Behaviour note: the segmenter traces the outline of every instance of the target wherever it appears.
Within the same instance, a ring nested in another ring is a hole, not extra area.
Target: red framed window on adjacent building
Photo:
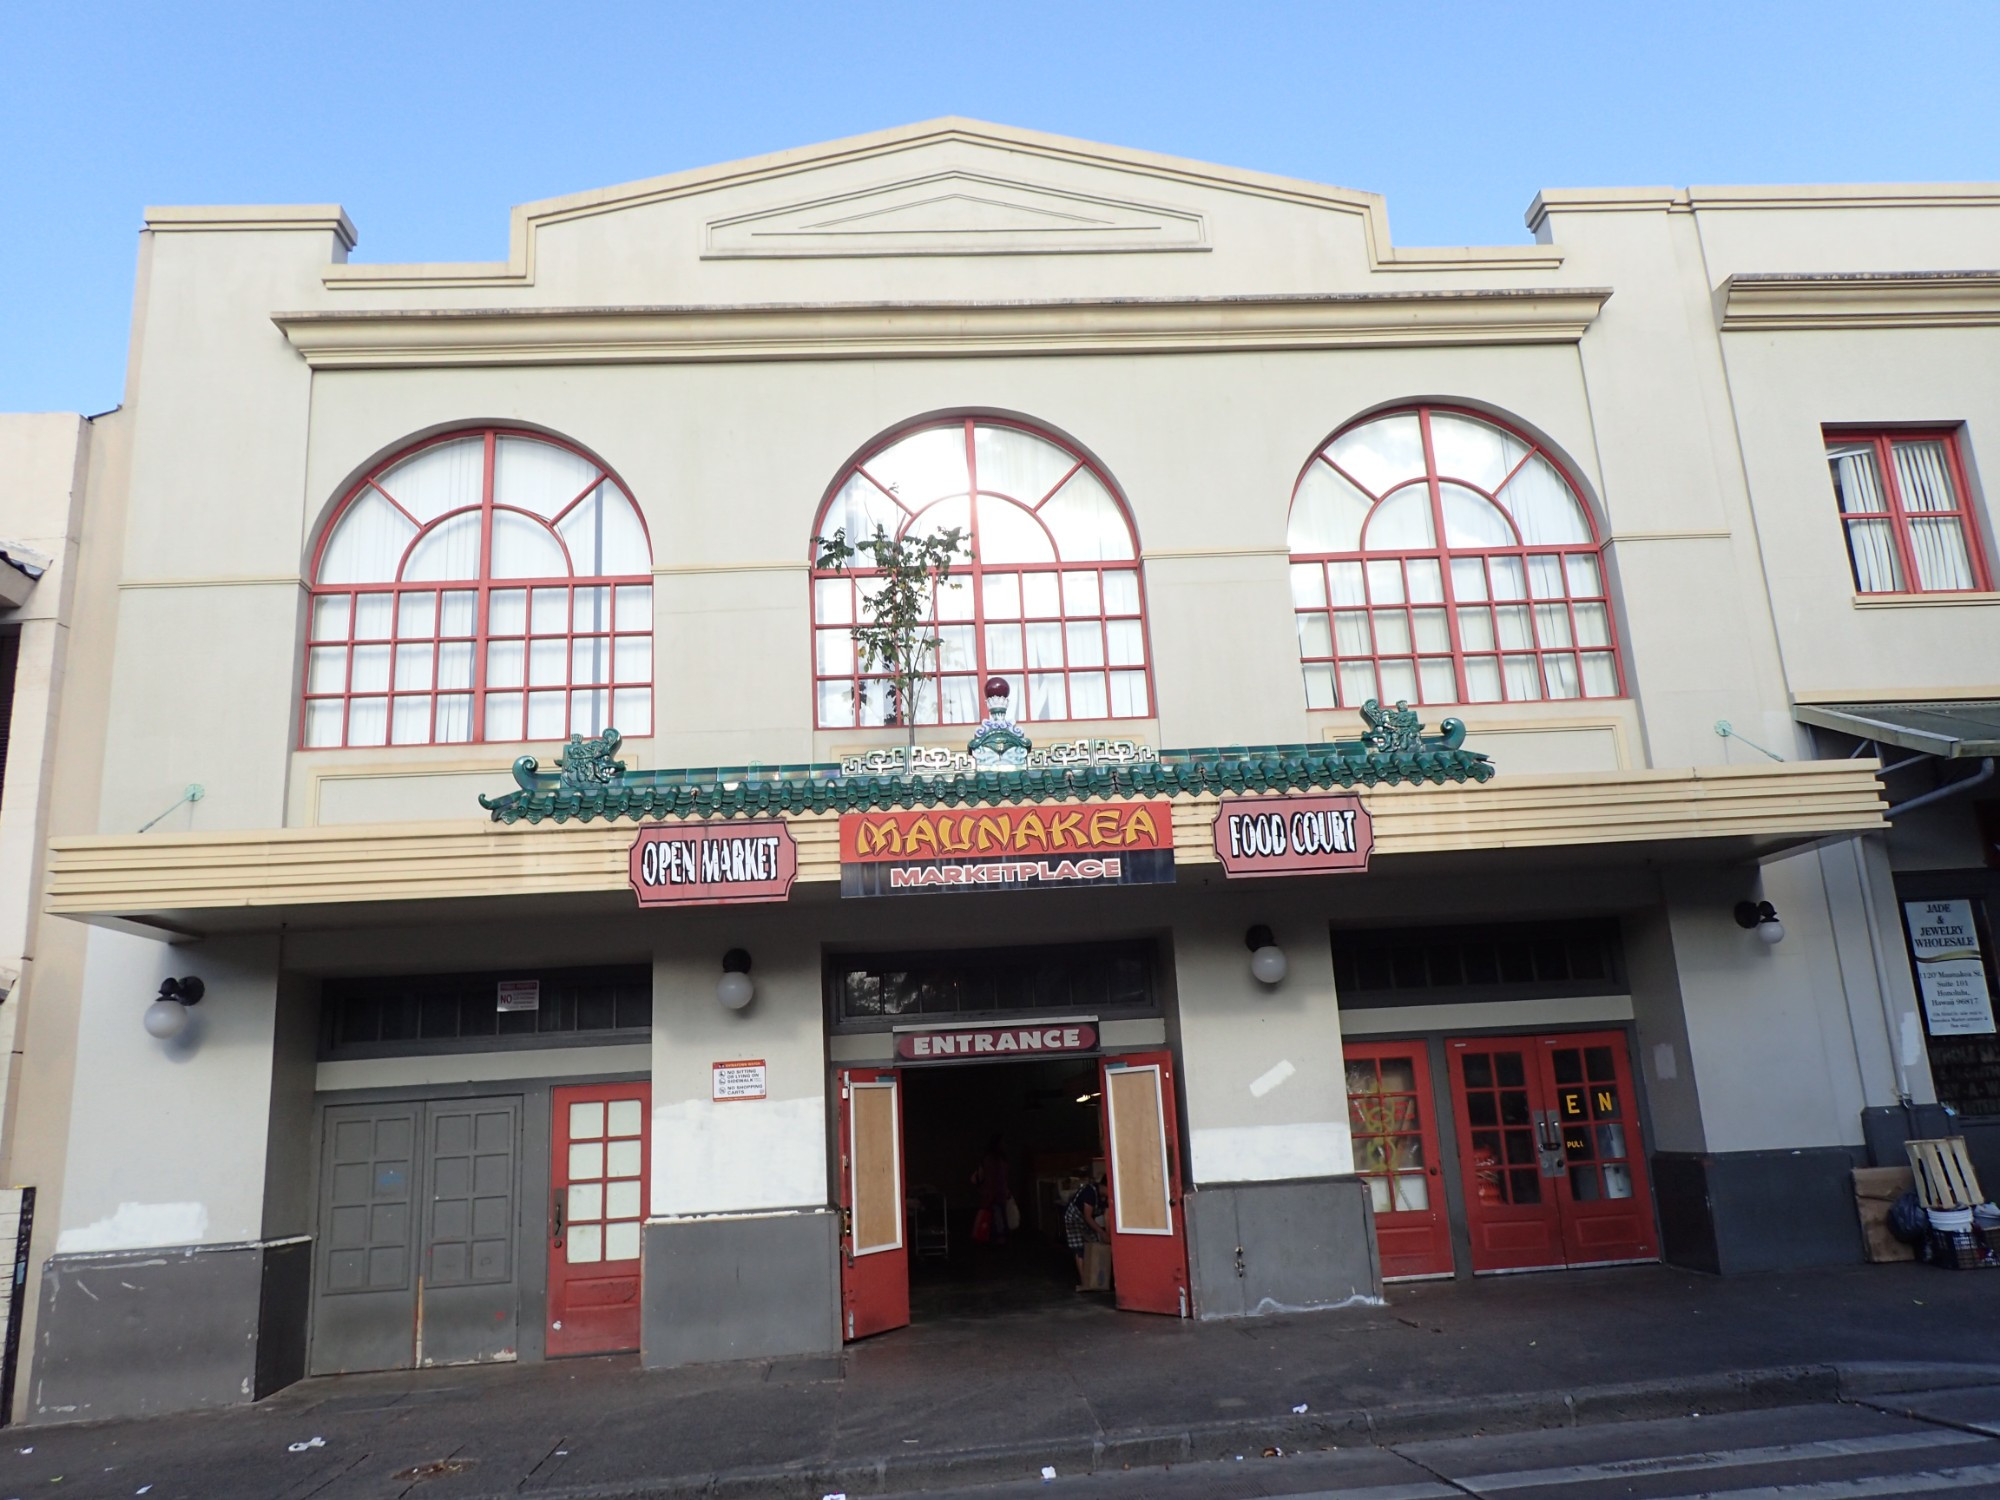
[[[535,434],[498,428],[445,434],[399,452],[354,486],[333,515],[313,561],[300,740],[305,748],[564,739],[573,732],[593,736],[612,725],[628,736],[652,733],[652,556],[644,523],[628,490],[598,462],[568,444]]]
[[[1013,716],[1022,721],[1141,719],[1152,714],[1143,585],[1134,526],[1109,477],[1060,439],[1022,424],[989,418],[951,418],[898,432],[865,455],[837,480],[817,519],[814,535],[866,538],[879,526],[893,536],[960,528],[972,548],[935,597],[933,618],[940,643],[930,680],[913,695],[916,724],[976,724],[983,716],[982,684],[991,676],[1007,679]],[[869,571],[812,573],[816,724],[823,729],[905,723],[880,665],[859,661],[851,627],[865,616]]]
[[[1856,589],[1861,594],[1911,594],[1985,591],[1991,587],[1979,535],[1972,518],[1968,485],[1956,434],[1950,430],[1877,432],[1829,430],[1825,435],[1833,484],[1843,523]]]
[[[1377,414],[1345,428],[1309,460],[1294,489],[1288,534],[1293,599],[1309,709],[1354,708],[1367,701],[1456,704],[1618,697],[1622,674],[1599,541],[1587,508],[1562,466],[1533,440],[1481,414],[1429,405]]]

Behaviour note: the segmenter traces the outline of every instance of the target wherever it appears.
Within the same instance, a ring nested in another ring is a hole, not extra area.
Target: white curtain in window
[[[1827,451],[1837,498],[1846,523],[1856,585],[1860,592],[1897,592],[1903,588],[1901,568],[1887,514],[1888,507],[1872,444],[1834,446]],[[1883,517],[1879,519],[1854,519],[1858,517]]]
[[[1917,588],[1926,591],[1969,590],[1976,584],[1962,526],[1958,518],[1918,519],[1925,512],[1955,511],[1959,508],[1943,443],[1932,440],[1893,443],[1891,449],[1897,484],[1905,512],[1910,515],[1911,548],[1917,573]]]
[[[484,440],[478,436],[442,443],[415,454],[381,476],[377,483],[422,526],[451,511],[480,505],[484,468]]]
[[[572,565],[579,576],[613,576],[643,574],[650,570],[650,551],[636,512],[621,492],[608,483],[601,485],[567,515],[557,528],[570,553]]]
[[[380,495],[369,489],[355,501],[337,523],[322,554],[317,582],[329,584],[386,582],[394,579],[401,556],[416,533],[416,527]]]

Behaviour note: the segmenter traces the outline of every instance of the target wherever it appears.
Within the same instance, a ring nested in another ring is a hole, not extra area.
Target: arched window
[[[932,680],[914,695],[917,724],[973,724],[982,718],[982,684],[992,675],[1008,680],[1014,718],[1035,721],[1149,717],[1151,709],[1143,599],[1134,528],[1106,476],[1080,454],[1044,433],[1000,420],[953,418],[903,433],[868,454],[843,475],[822,511],[814,534],[829,536],[843,527],[850,540],[871,537],[878,524],[893,537],[959,528],[971,538],[973,558],[956,566],[934,605],[940,644]],[[886,680],[858,661],[851,630],[870,586],[867,570],[813,573],[816,721],[822,729],[903,723]]]
[[[306,748],[560,739],[614,725],[629,736],[652,733],[651,552],[644,525],[628,491],[598,463],[565,444],[525,433],[496,429],[448,434],[404,451],[365,478],[344,498],[319,546],[311,592],[301,742]]]
[[[1598,542],[1585,505],[1560,466],[1534,442],[1488,418],[1440,407],[1422,406],[1367,418],[1341,432],[1309,461],[1294,490],[1288,535],[1291,583],[1309,709],[1354,708],[1367,701],[1455,704],[1619,697],[1621,674]]]

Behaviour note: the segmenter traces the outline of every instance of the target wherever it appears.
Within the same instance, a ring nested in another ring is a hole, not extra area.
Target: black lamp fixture
[[[1754,931],[1759,940],[1768,945],[1776,945],[1786,936],[1784,927],[1771,901],[1746,901],[1736,903],[1733,913],[1736,924],[1747,930]]]
[[[1258,924],[1249,928],[1245,935],[1245,945],[1251,952],[1250,969],[1254,978],[1264,985],[1275,986],[1285,978],[1288,968],[1287,958],[1268,925]]]
[[[717,987],[717,1001],[728,1010],[740,1011],[749,1005],[754,995],[754,983],[749,977],[752,961],[747,951],[740,948],[732,948],[725,953],[722,963],[723,973]]]
[[[195,975],[176,979],[170,977],[162,981],[158,995],[147,1008],[143,1020],[146,1031],[156,1039],[168,1040],[182,1032],[188,1023],[187,1008],[200,1002],[205,992],[204,982]]]

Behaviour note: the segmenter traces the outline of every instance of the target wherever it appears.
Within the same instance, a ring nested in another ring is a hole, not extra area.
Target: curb
[[[1410,1442],[1851,1400],[1872,1396],[2000,1383],[2000,1365],[1839,1363],[1742,1370],[1589,1387],[1580,1390],[1499,1394],[1190,1425],[1174,1429],[1144,1429],[868,1460],[812,1462],[532,1491],[543,1500],[817,1500],[836,1493],[858,1498],[1035,1479],[1046,1464],[1062,1475],[1246,1457],[1271,1447],[1292,1451],[1339,1446],[1389,1446]]]

